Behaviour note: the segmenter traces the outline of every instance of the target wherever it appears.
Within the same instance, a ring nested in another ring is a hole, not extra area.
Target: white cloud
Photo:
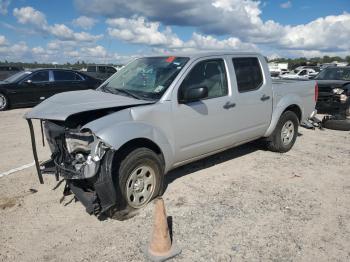
[[[347,14],[326,17],[317,19],[305,25],[286,26],[272,20],[263,21],[261,14],[263,5],[263,1],[247,0],[169,0],[165,1],[153,0],[144,1],[140,0],[75,0],[76,7],[83,13],[89,15],[96,15],[120,19],[116,21],[128,21],[138,17],[145,17],[149,25],[148,29],[152,37],[145,35],[138,37],[136,33],[126,28],[110,28],[110,34],[130,42],[157,45],[164,42],[163,37],[164,33],[160,28],[173,25],[193,27],[195,31],[203,35],[226,36],[239,39],[243,42],[255,44],[281,50],[298,49],[313,49],[325,52],[337,50],[341,51],[345,49],[349,50],[348,43],[350,43],[350,32],[346,18]],[[280,6],[284,8],[290,8],[293,1],[284,0]]]
[[[212,36],[206,35],[206,36],[196,33],[193,34],[191,39],[185,42],[182,40],[175,34],[171,31],[170,27],[166,27],[163,31],[160,31],[160,23],[154,22],[147,22],[144,17],[134,17],[130,19],[123,18],[113,19],[107,19],[106,23],[109,25],[108,32],[111,37],[117,38],[130,43],[143,44],[150,46],[155,46],[163,49],[172,50],[188,51],[191,50],[209,50],[228,49],[235,50],[239,49],[250,50],[257,50],[255,45],[246,43],[242,43],[238,38],[232,37],[223,40],[219,40]]]
[[[281,8],[286,9],[293,7],[292,6],[292,2],[290,1],[286,1],[288,2],[285,2],[281,4],[280,5]]]
[[[346,13],[336,16],[328,16],[324,18],[319,18],[307,24],[295,26],[287,26],[286,35],[281,39],[280,43],[284,48],[293,49],[315,50],[326,51],[350,51],[350,13]]]
[[[29,48],[25,42],[21,42],[11,45],[6,45],[0,46],[0,55],[1,59],[12,61],[16,60],[19,61],[25,57],[29,50]]]
[[[117,1],[113,0],[75,0],[77,7],[81,12],[92,15],[99,15],[116,18],[131,18],[136,15],[140,17],[145,17],[152,22],[159,22],[165,25],[194,26],[198,31],[205,34],[220,35],[224,35],[229,34],[245,41],[249,41],[253,40],[258,43],[261,39],[264,42],[270,42],[279,38],[284,28],[274,21],[269,21],[263,22],[261,18],[260,1],[248,0],[204,0],[200,1],[196,0],[170,0],[166,1],[152,0],[147,1],[139,0],[121,0]]]
[[[81,49],[82,55],[83,55],[87,57],[100,58],[105,58],[107,56],[107,52],[104,47],[103,47],[99,45],[98,46],[92,47],[84,47]]]
[[[0,0],[0,14],[5,15],[8,13],[8,6],[10,5],[11,1],[9,0]]]
[[[7,40],[5,36],[1,35],[0,36],[0,46],[3,46],[7,44]]]
[[[240,40],[237,38],[231,37],[226,39],[220,40],[219,40],[212,36],[208,35],[205,36],[197,33],[194,33],[189,41],[184,43],[183,47],[184,49],[201,50],[233,50],[250,51],[254,51],[258,49],[255,45],[248,43],[244,43]]]
[[[41,12],[29,6],[28,7],[16,8],[14,9],[13,14],[17,19],[18,22],[22,24],[27,24],[33,26],[37,30],[44,33],[48,33],[53,36],[60,40],[67,41],[89,42],[94,41],[101,39],[104,35],[93,35],[86,32],[75,32],[64,24],[55,24],[52,26],[48,25],[45,15]]]
[[[91,29],[98,21],[99,20],[89,17],[85,16],[81,16],[71,22],[74,23],[72,24],[78,27],[81,27],[82,29],[87,30]]]
[[[146,22],[144,17],[135,17],[130,19],[123,18],[113,19],[107,19],[106,23],[110,26],[107,30],[110,36],[121,39],[130,43],[143,44],[154,46],[166,45],[171,48],[180,46],[184,43],[176,35],[172,33],[170,27],[166,27],[164,31],[160,33],[159,29],[160,23],[156,22]]]
[[[47,22],[45,15],[41,12],[29,6],[26,7],[18,8],[13,9],[13,14],[17,19],[18,22],[22,24],[30,24],[35,26],[40,29],[44,29],[44,30],[48,27]]]

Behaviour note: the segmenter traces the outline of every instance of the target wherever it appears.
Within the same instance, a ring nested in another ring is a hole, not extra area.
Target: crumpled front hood
[[[25,119],[35,119],[54,120],[65,121],[70,116],[79,113],[103,109],[123,107],[128,107],[146,104],[152,104],[153,102],[142,100],[132,98],[93,90],[87,90],[85,91],[76,91],[61,93],[53,96],[44,101],[25,114]]]

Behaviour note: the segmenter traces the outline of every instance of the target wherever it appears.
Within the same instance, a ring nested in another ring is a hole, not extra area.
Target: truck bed
[[[302,110],[303,114],[302,117],[302,121],[306,120],[315,109],[315,88],[316,82],[312,80],[294,80],[279,79],[275,80],[272,80],[273,98],[273,107],[275,108],[280,106],[280,101],[283,97],[285,100],[287,96],[290,101],[296,101],[294,102],[300,101],[298,104],[303,106]]]

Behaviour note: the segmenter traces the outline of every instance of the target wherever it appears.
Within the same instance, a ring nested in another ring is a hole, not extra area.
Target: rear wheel
[[[0,111],[3,111],[7,109],[9,104],[8,101],[8,99],[4,94],[0,93]]]
[[[147,148],[137,148],[125,153],[121,160],[117,164],[117,177],[115,180],[115,184],[118,198],[117,200],[118,204],[117,209],[113,217],[119,219],[123,219],[127,218],[137,210],[143,207],[160,194],[163,184],[163,164],[160,157],[153,151]]]
[[[290,111],[285,111],[281,116],[273,133],[270,137],[268,143],[268,149],[275,152],[279,152],[283,153],[289,151],[293,146],[295,142],[298,132],[299,121],[297,116],[294,112]]]

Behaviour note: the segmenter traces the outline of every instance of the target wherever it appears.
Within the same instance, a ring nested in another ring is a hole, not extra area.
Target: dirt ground
[[[299,137],[293,149],[284,155],[265,151],[253,143],[235,148],[172,171],[167,177],[167,188],[164,196],[168,215],[172,217],[173,238],[183,253],[172,261],[350,261],[350,132],[310,130],[301,128]],[[126,221],[107,220],[102,222],[87,214],[79,202],[70,202],[71,196],[59,203],[64,185],[53,191],[56,182],[54,177],[46,176],[44,185],[39,185],[34,167],[0,178],[0,261],[144,261],[143,248],[147,243],[151,232],[153,211],[153,204],[149,204],[136,216]],[[21,118],[27,109],[0,112],[0,173],[33,162],[27,123]],[[40,149],[40,158],[45,159],[48,155],[47,149]]]

